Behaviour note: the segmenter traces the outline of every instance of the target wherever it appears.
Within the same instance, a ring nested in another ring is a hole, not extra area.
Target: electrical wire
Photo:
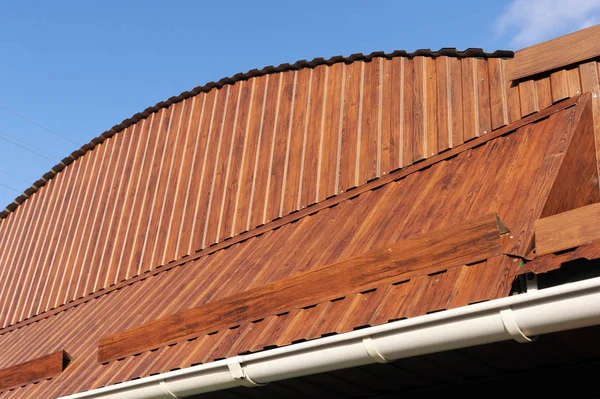
[[[25,183],[31,183],[31,182],[25,179],[10,172],[2,168],[0,168],[0,172],[1,172],[7,175]]]
[[[6,133],[0,132],[0,139],[4,140],[41,157],[50,161],[54,161],[59,158],[47,153],[44,156],[45,151],[39,149],[31,145],[13,137],[7,136]],[[49,157],[55,158],[53,159]]]
[[[22,193],[22,191],[16,189],[0,182],[0,186],[1,186],[16,192],[18,193]]]
[[[41,148],[35,146],[21,139],[20,138],[8,133],[5,131],[0,131],[0,135],[1,135],[19,143],[20,143],[25,146],[33,149],[41,153],[54,159],[59,159],[59,157],[55,154],[49,152]]]
[[[81,146],[81,144],[57,132],[26,117],[18,113],[7,108],[0,104],[0,109],[1,109],[18,117],[32,124],[41,128],[54,135],[72,143],[78,146]]]

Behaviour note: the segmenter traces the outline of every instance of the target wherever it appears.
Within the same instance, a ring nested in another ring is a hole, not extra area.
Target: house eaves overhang
[[[532,341],[539,335],[592,326],[600,324],[600,277],[535,291],[395,322],[252,354],[239,356],[63,397],[62,399],[128,399],[183,398],[204,393],[242,386],[254,387],[281,380],[375,363],[384,363],[403,358],[509,340],[525,343]]]

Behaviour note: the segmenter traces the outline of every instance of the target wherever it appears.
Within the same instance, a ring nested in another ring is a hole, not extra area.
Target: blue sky
[[[499,49],[514,50],[600,22],[600,0],[410,1],[238,1],[130,1],[116,0],[94,1],[0,1],[0,209],[62,159],[83,144],[136,113],[158,102],[200,85],[255,68],[300,60],[362,52],[403,50],[481,47],[488,51]]]

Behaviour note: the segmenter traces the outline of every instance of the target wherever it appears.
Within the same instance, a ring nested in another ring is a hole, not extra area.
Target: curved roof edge
[[[202,92],[208,92],[214,88],[218,88],[244,80],[269,74],[315,67],[322,65],[331,65],[342,62],[349,63],[360,61],[369,61],[376,58],[414,57],[418,56],[435,57],[444,56],[460,58],[478,57],[483,58],[514,58],[514,52],[507,50],[499,50],[489,53],[479,48],[469,48],[463,51],[459,51],[454,48],[443,48],[438,51],[433,51],[429,49],[420,49],[410,53],[402,50],[398,50],[388,53],[381,51],[371,53],[367,55],[356,53],[346,57],[338,55],[328,59],[316,58],[310,61],[300,60],[292,64],[287,63],[276,66],[267,66],[259,70],[253,69],[245,73],[239,73],[230,77],[226,77],[216,82],[213,81],[185,92],[149,107],[116,125],[109,129],[66,157],[35,182],[3,210],[0,214],[0,220],[5,218],[21,204],[67,166],[109,138],[150,115],[173,104],[194,96]]]

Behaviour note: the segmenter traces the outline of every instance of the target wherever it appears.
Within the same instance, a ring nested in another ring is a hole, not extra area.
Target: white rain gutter
[[[382,363],[403,358],[513,339],[523,343],[531,341],[538,335],[600,324],[600,277],[540,290],[386,324],[247,355],[239,356],[63,397],[62,399],[137,399],[182,398],[203,393],[242,386],[259,386],[270,382],[378,362]]]

